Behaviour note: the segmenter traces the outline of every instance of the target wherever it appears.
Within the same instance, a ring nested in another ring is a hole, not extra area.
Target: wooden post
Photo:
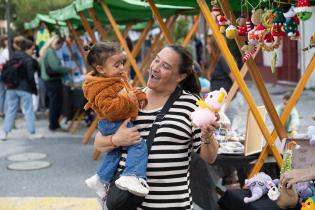
[[[88,66],[86,60],[86,54],[83,48],[83,46],[80,39],[75,30],[70,20],[66,20],[66,23],[68,27],[71,34],[73,35],[74,39],[75,42],[78,47],[79,50],[84,62],[86,66]]]
[[[148,0],[148,2],[150,5],[151,11],[152,9],[153,14],[157,21],[160,27],[163,32],[164,36],[165,36],[168,43],[170,44],[174,42],[172,37],[167,28],[156,6],[155,5],[153,0]]]
[[[89,127],[84,136],[83,139],[82,143],[85,144],[87,144],[88,143],[90,139],[97,127],[98,118],[96,116],[92,123]]]
[[[91,39],[93,44],[95,44],[97,41],[95,35],[88,22],[83,12],[82,11],[77,13],[79,14],[79,15],[82,22],[83,26],[85,30],[89,35]]]
[[[145,41],[145,40],[153,25],[153,21],[152,19],[148,21],[145,28],[143,30],[137,42],[132,51],[132,56],[135,57],[138,55],[141,49],[142,45]],[[130,66],[130,62],[127,62],[125,66],[125,67],[127,70]]]
[[[101,22],[97,19],[96,12],[94,8],[89,8],[91,9],[88,9],[89,14],[91,17],[97,30],[100,34],[102,38],[102,40],[105,40],[108,34],[104,29]]]
[[[117,37],[127,54],[127,56],[131,64],[134,69],[139,80],[144,87],[146,85],[145,82],[143,75],[142,74],[142,73],[137,65],[137,64],[130,51],[124,38],[119,30],[115,20],[114,19],[107,5],[104,1],[101,1],[101,4],[103,9],[115,32]]]
[[[284,124],[288,118],[291,112],[301,95],[304,89],[314,70],[315,66],[315,56],[314,54],[304,74],[298,83],[287,105],[284,109],[283,113],[282,113],[280,118],[282,123]],[[249,177],[251,177],[258,173],[262,167],[264,163],[264,162],[268,156],[268,153],[270,149],[268,145],[265,145],[259,157],[251,171],[249,175]],[[272,142],[276,142],[275,141],[277,137],[277,133],[273,129],[272,136]]]
[[[125,27],[122,33],[122,35],[124,38],[125,40],[127,38],[128,34],[131,29],[133,24],[132,23],[128,23]]]
[[[216,23],[205,1],[206,0],[196,0],[202,12],[210,26],[213,32],[214,37],[216,40],[231,71],[239,85],[242,92],[244,96],[247,101],[256,121],[262,132],[268,144],[271,148],[272,153],[274,156],[279,167],[282,165],[282,158],[279,152],[276,147],[271,140],[271,136],[259,112],[252,96],[250,93],[248,88],[240,73],[236,63],[231,53],[228,48],[222,35],[219,31]]]

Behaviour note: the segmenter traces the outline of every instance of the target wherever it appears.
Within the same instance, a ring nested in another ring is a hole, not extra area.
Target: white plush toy
[[[205,125],[213,123],[216,119],[215,113],[219,112],[225,101],[225,100],[227,93],[224,88],[220,88],[220,90],[218,90],[210,92],[206,95],[204,100],[200,100],[196,102],[198,106],[197,108],[191,115],[193,125],[199,128],[200,128]]]

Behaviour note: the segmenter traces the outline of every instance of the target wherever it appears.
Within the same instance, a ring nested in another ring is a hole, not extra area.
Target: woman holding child
[[[193,209],[192,204],[191,191],[189,186],[190,180],[189,170],[192,151],[199,153],[202,159],[210,163],[214,162],[217,155],[218,145],[213,135],[214,125],[209,125],[201,129],[193,127],[190,117],[191,113],[197,107],[196,103],[199,99],[200,85],[196,74],[193,69],[193,60],[191,54],[185,49],[176,45],[172,45],[164,48],[160,51],[150,65],[149,76],[147,86],[143,91],[146,95],[148,103],[140,109],[137,117],[133,122],[134,127],[126,127],[130,119],[125,120],[114,134],[109,136],[104,136],[98,131],[95,141],[95,147],[99,150],[105,152],[111,151],[117,147],[127,146],[137,144],[143,139],[147,139],[150,129],[155,122],[156,117],[164,106],[171,94],[175,91],[177,87],[181,88],[181,94],[163,118],[157,131],[150,152],[149,150],[146,177],[150,190],[144,201],[139,208],[142,209]],[[118,167],[123,169],[127,155],[127,152],[123,150]]]

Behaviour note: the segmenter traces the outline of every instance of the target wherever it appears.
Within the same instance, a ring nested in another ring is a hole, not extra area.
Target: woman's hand
[[[124,121],[123,122],[112,138],[112,141],[115,145],[120,146],[127,146],[139,143],[140,141],[140,134],[136,127],[129,128],[127,127],[127,123],[130,122],[130,119],[128,119]]]
[[[110,136],[104,136],[99,132],[97,133],[95,138],[94,147],[98,150],[102,152],[106,152],[110,151],[114,148],[112,144],[112,143],[117,146],[126,146],[136,144],[140,142],[140,134],[136,128],[135,127],[129,128],[127,127],[127,123],[131,120],[129,119],[128,119],[124,121],[114,135],[112,135],[112,142],[110,142]]]

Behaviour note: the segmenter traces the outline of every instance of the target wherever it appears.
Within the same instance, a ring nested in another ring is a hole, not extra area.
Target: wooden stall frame
[[[252,96],[243,78],[242,78],[236,63],[231,53],[228,48],[227,44],[225,42],[223,37],[219,31],[216,23],[205,0],[196,0],[200,8],[202,13],[205,17],[206,20],[210,26],[213,32],[214,37],[218,43],[218,45],[222,52],[224,57],[225,58],[230,69],[240,87],[241,92],[242,91],[245,98],[248,103],[251,110],[264,136],[278,165],[280,167],[282,163],[282,158],[278,150],[274,144],[271,140],[271,136],[266,125],[263,120],[259,112]],[[282,125],[276,125],[280,127]]]
[[[87,20],[83,12],[81,11],[82,12],[77,12],[80,17],[81,20],[84,28],[87,33],[88,33],[91,39],[93,44],[95,44],[97,41],[94,33]]]
[[[96,12],[94,8],[89,8],[91,9],[88,9],[89,14],[93,21],[96,29],[97,29],[101,36],[101,40],[105,40],[107,38],[108,34],[108,33],[102,26],[102,24],[98,19],[96,15]]]
[[[296,104],[302,93],[315,68],[315,56],[314,54],[304,74],[299,81],[287,105],[284,109],[283,113],[282,113],[280,118],[282,123],[284,124],[288,118],[290,114],[290,113]],[[265,145],[256,162],[249,175],[249,177],[252,177],[261,170],[265,160],[267,159],[269,151],[270,151],[269,145]],[[277,137],[277,133],[273,129],[272,136],[272,143],[274,143]]]

